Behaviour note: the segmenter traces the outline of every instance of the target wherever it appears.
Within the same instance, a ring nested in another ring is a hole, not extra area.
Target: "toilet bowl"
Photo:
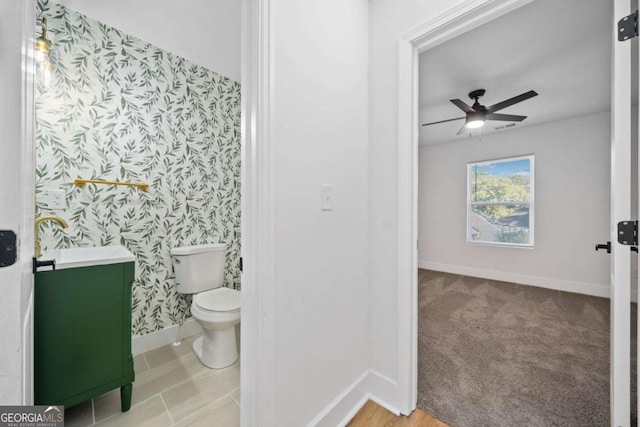
[[[202,329],[203,335],[196,340],[193,345],[193,351],[204,365],[210,368],[224,368],[234,363],[239,358],[236,343],[236,326],[240,321],[240,292],[229,288],[223,287],[226,246],[222,244],[207,244],[174,248],[171,251],[176,279],[176,289],[180,293],[193,295],[191,309],[191,313]]]
[[[236,331],[235,326],[240,323],[240,292],[227,288],[219,288],[194,295],[191,311],[194,318],[202,328],[204,334],[193,343],[193,350],[203,364],[211,368],[222,368],[233,364],[238,358],[236,342]]]

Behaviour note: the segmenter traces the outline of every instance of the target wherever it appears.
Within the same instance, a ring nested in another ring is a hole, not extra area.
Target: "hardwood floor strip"
[[[415,409],[409,417],[403,416],[397,416],[391,412],[372,401],[368,401],[348,424],[347,427],[450,427],[446,424],[419,409]]]

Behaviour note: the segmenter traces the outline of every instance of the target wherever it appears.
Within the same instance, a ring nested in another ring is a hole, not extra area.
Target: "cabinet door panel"
[[[63,404],[68,399],[129,375],[127,360],[130,356],[130,295],[130,279],[125,272],[125,263],[54,271],[38,272],[35,279],[34,304],[34,346],[35,402],[42,404]]]

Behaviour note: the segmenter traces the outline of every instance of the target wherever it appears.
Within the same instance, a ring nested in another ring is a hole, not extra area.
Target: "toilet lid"
[[[194,303],[200,308],[204,310],[220,312],[225,311],[231,311],[239,309],[241,304],[241,296],[239,291],[224,287],[219,288],[196,294],[194,297]]]

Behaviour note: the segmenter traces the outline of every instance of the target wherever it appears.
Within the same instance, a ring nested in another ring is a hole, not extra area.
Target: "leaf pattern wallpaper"
[[[36,124],[37,146],[36,183],[37,215],[56,214],[68,220],[69,228],[65,229],[46,221],[41,227],[42,249],[123,244],[136,256],[136,277],[133,287],[132,315],[133,335],[143,335],[178,323],[187,304],[175,290],[170,248],[183,245],[221,242],[227,244],[227,260],[225,268],[225,286],[240,288],[240,85],[234,81],[49,0],[39,0],[37,13],[48,20],[48,34],[56,52],[56,66],[48,83],[39,80],[36,85]],[[131,187],[87,184],[83,187],[74,186],[73,181],[76,177],[149,183],[147,192]],[[64,210],[49,210],[42,196],[49,190],[64,190],[66,205]]]

